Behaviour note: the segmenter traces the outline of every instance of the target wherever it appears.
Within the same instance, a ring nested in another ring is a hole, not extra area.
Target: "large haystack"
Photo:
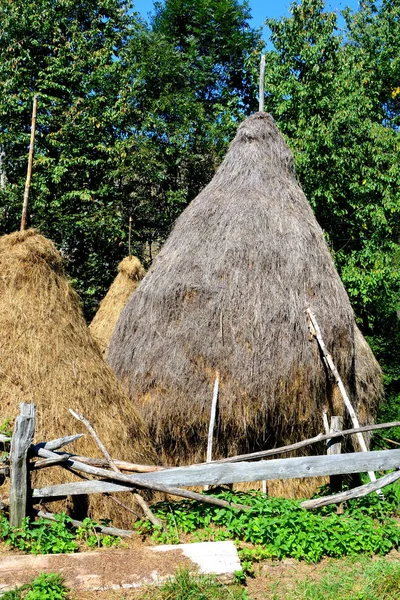
[[[0,240],[0,396],[1,418],[13,418],[19,413],[19,402],[34,402],[37,406],[36,442],[79,432],[87,434],[71,448],[76,452],[90,456],[99,456],[100,452],[83,426],[67,412],[70,407],[83,413],[92,423],[114,457],[149,464],[155,459],[147,428],[136,412],[111,370],[104,362],[87,328],[79,304],[79,298],[70,286],[64,274],[60,255],[52,243],[32,230],[5,235]],[[131,515],[111,502],[94,495],[91,504],[92,513],[98,518],[111,516],[117,521],[132,519]],[[64,481],[71,478],[61,468],[52,469],[41,474],[41,484]]]
[[[118,274],[106,295],[101,302],[97,312],[89,326],[90,331],[93,337],[99,346],[103,356],[106,357],[110,339],[121,312],[130,296],[137,287],[146,273],[140,261],[135,256],[128,256],[122,260],[118,266]]]
[[[172,463],[204,459],[215,370],[221,371],[218,426],[215,450],[216,457],[251,451],[298,440],[321,431],[323,406],[327,405],[332,414],[343,414],[342,402],[325,370],[315,339],[310,336],[305,311],[308,306],[314,311],[334,360],[356,404],[354,317],[347,294],[340,280],[322,232],[295,177],[292,155],[271,117],[264,113],[257,113],[242,123],[224,161],[212,181],[184,211],[152,267],[122,312],[110,343],[108,360],[150,426],[158,447]],[[361,398],[363,416],[373,417],[376,407],[376,393],[368,388]]]

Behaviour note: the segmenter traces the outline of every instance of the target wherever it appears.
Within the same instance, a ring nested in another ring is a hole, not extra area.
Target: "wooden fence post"
[[[330,455],[337,454],[341,454],[341,442],[342,438],[335,438],[327,440],[327,454]],[[343,417],[339,416],[331,416],[330,428],[329,433],[337,433],[343,430]],[[332,493],[335,493],[341,491],[342,481],[342,475],[330,475],[330,485]]]
[[[19,527],[26,515],[28,491],[28,479],[29,475],[28,464],[28,451],[33,439],[35,427],[35,421],[36,407],[32,404],[22,403],[20,406],[20,415],[17,417],[11,442],[10,457],[10,526]]]

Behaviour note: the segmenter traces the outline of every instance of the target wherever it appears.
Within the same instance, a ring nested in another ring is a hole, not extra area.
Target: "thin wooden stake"
[[[382,437],[383,440],[398,446],[400,446],[400,443],[395,441],[395,440],[390,439],[385,437]]]
[[[259,111],[262,112],[264,111],[264,96],[265,74],[265,54],[261,54],[260,69],[259,90]]]
[[[215,422],[217,406],[219,389],[219,370],[216,371],[216,376],[214,385],[212,402],[211,406],[209,426],[208,435],[207,447],[206,462],[208,463],[212,461],[212,457],[213,437]],[[209,490],[209,486],[207,485],[203,487],[205,491]]]
[[[208,436],[207,451],[207,455],[206,462],[212,461],[213,436],[215,423],[216,414],[218,398],[219,388],[219,371],[217,371],[214,385],[210,416]]]
[[[22,231],[26,229],[27,214],[29,194],[32,172],[33,156],[34,150],[35,132],[36,126],[37,104],[37,97],[35,94],[33,101],[32,119],[31,128],[31,133],[29,150],[28,165],[24,196],[22,213],[20,229]]]
[[[70,409],[68,410],[74,417],[85,425],[103,454],[112,470],[116,473],[121,473],[121,472],[114,462],[108,451],[100,439],[89,421],[82,415]],[[138,493],[132,493],[135,499],[142,509],[146,517],[157,527],[163,528],[162,521],[154,515],[147,503]],[[113,500],[116,500],[111,495],[107,495]],[[117,504],[121,504],[118,500]]]
[[[131,242],[132,224],[132,218],[133,217],[129,216],[129,220],[128,239],[128,256],[131,256]]]

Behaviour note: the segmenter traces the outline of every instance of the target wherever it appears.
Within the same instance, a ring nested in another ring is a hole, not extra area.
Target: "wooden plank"
[[[32,499],[47,498],[55,498],[62,499],[68,496],[97,493],[103,493],[124,492],[132,490],[132,486],[128,485],[114,483],[108,480],[83,480],[71,483],[63,484],[51,485],[41,488],[33,489],[32,494]]]
[[[27,500],[28,466],[27,462],[28,451],[32,443],[34,434],[36,407],[32,404],[21,403],[20,407],[21,413],[16,419],[15,426],[12,438],[10,453],[10,526],[19,527],[23,519],[26,515]]]
[[[376,471],[393,469],[400,466],[400,450],[387,450],[362,453],[356,453],[326,456],[317,456],[280,459],[250,463],[217,464],[213,463],[189,467],[179,467],[156,473],[139,474],[134,477],[128,476],[122,481],[127,482],[132,481],[132,485],[149,485],[154,484],[156,490],[160,486],[186,486],[217,485],[231,483],[277,479],[283,479],[324,476],[367,472],[371,467]],[[126,486],[117,485],[111,482],[117,474],[102,470],[108,481],[98,482],[93,481],[77,482],[72,484],[52,486],[34,490],[33,494],[34,498],[69,495],[76,493],[96,493],[126,491]]]
[[[391,484],[400,479],[400,470],[396,470],[395,472],[390,473],[374,482],[369,483],[340,493],[311,500],[304,501],[301,505],[304,508],[309,509],[313,509],[332,504],[341,503],[349,499],[363,497],[386,486]]]
[[[387,450],[362,453],[356,453],[328,456],[317,456],[276,459],[251,463],[231,463],[217,464],[213,463],[189,467],[180,467],[156,473],[138,475],[137,479],[148,482],[155,481],[168,485],[180,486],[217,485],[240,482],[310,477],[368,472],[369,470],[380,471],[400,467],[400,450]]]

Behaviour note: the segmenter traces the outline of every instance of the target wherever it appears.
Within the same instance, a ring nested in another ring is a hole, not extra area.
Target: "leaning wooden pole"
[[[31,128],[30,146],[29,149],[28,166],[24,194],[23,206],[22,213],[20,229],[22,231],[26,229],[27,214],[29,194],[32,172],[34,145],[36,125],[37,105],[37,97],[35,94],[33,101],[32,119]]]
[[[330,354],[327,349],[323,340],[320,328],[314,314],[309,307],[306,311],[309,317],[311,325],[310,329],[312,334],[315,336],[319,345],[325,361],[334,376],[336,382],[340,391],[346,408],[353,424],[353,428],[359,428],[360,424],[358,418],[350,400],[342,380]],[[362,452],[369,452],[363,436],[361,432],[355,434],[359,443]],[[371,482],[376,481],[376,477],[374,472],[368,472]]]
[[[120,470],[113,460],[110,454],[97,434],[90,422],[82,415],[71,409],[69,411],[73,417],[82,422],[86,427],[104,456],[108,463],[110,468],[116,473],[122,474]],[[146,517],[157,527],[163,528],[162,521],[154,515],[144,499],[138,493],[134,493],[133,496],[142,509]],[[108,496],[114,501],[120,502],[112,496]],[[123,505],[128,510],[132,512],[130,508]]]
[[[262,112],[264,111],[264,96],[265,74],[265,54],[261,54],[260,69],[259,90],[259,111]]]

